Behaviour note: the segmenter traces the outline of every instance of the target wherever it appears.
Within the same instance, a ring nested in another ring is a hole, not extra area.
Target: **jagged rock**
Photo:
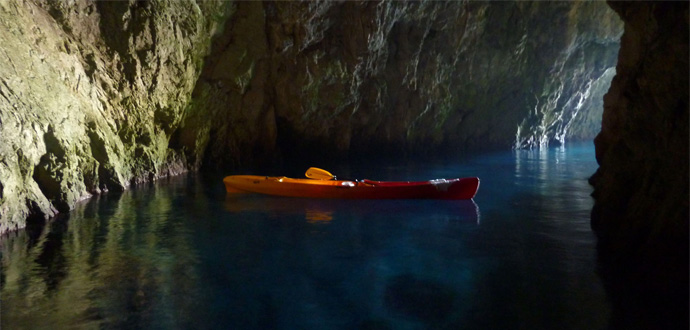
[[[688,62],[690,55],[688,47],[688,2],[609,2],[610,6],[619,14],[625,23],[625,32],[622,38],[616,75],[604,100],[604,111],[601,133],[595,138],[596,156],[600,167],[590,181],[594,187],[595,205],[592,214],[592,226],[598,237],[598,248],[603,275],[616,309],[614,329],[684,328],[688,325],[689,200],[688,113]]]
[[[168,141],[180,122],[201,68],[202,60],[208,50],[213,32],[226,16],[227,2],[142,2],[38,1],[4,1],[0,3],[0,43],[2,47],[0,66],[0,178],[3,192],[0,198],[0,233],[25,226],[25,219],[31,214],[53,216],[58,211],[68,211],[80,200],[107,190],[122,190],[134,183],[139,183],[188,170],[183,156],[168,147]]]
[[[567,138],[588,139],[598,133],[601,114],[601,98],[613,76],[622,24],[613,11],[601,2],[427,2],[299,2],[237,3],[234,17],[208,58],[197,88],[181,141],[187,150],[208,149],[206,156],[212,164],[246,164],[257,158],[279,152],[288,157],[312,153],[341,156],[350,153],[417,153],[431,151],[544,146],[553,141],[562,142]],[[199,135],[200,127],[210,127],[208,134]]]

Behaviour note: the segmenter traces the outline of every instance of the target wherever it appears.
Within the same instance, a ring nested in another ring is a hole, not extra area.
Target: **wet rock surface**
[[[688,198],[688,89],[688,2],[637,2],[633,3],[611,2],[611,6],[625,22],[625,32],[622,38],[617,73],[605,98],[602,130],[595,140],[596,154],[600,167],[590,181],[594,188],[595,206],[592,213],[592,226],[598,237],[598,248],[602,274],[615,307],[612,327],[621,329],[688,328],[688,233],[689,229]]]

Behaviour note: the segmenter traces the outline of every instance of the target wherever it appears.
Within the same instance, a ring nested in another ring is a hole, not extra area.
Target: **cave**
[[[108,326],[193,327],[194,319],[173,319],[156,314],[159,300],[186,307],[219,322],[263,318],[253,327],[303,326],[285,321],[285,312],[305,312],[279,302],[292,293],[306,300],[319,298],[322,291],[342,294],[342,288],[326,285],[321,276],[331,275],[349,283],[354,280],[316,268],[306,259],[321,260],[321,255],[301,245],[334,217],[372,217],[369,203],[351,215],[337,203],[312,204],[298,199],[276,208],[253,200],[240,205],[225,199],[223,212],[268,213],[262,223],[277,227],[269,236],[307,256],[293,261],[312,272],[292,289],[259,293],[250,303],[216,301],[237,307],[233,316],[210,314],[159,292],[156,281],[170,264],[148,268],[136,261],[142,255],[158,260],[154,250],[136,245],[136,238],[146,236],[149,244],[161,244],[178,259],[200,264],[199,260],[157,241],[180,229],[174,214],[141,221],[139,194],[166,195],[165,184],[176,190],[175,203],[151,204],[151,213],[181,206],[193,210],[209,201],[184,200],[183,195],[202,196],[220,184],[219,173],[251,172],[281,175],[306,164],[326,164],[349,178],[382,164],[410,172],[434,165],[501,151],[517,159],[508,171],[519,177],[533,166],[544,172],[543,156],[562,161],[570,142],[593,147],[597,169],[576,178],[591,195],[587,202],[587,234],[595,238],[596,273],[608,298],[608,329],[675,329],[688,327],[689,214],[688,189],[688,2],[396,1],[289,2],[275,1],[101,2],[71,1],[0,1],[0,142],[0,232],[3,236],[3,264],[18,273],[11,242],[23,240],[45,274],[45,295],[58,297],[63,282],[71,283],[70,261],[83,255],[65,240],[91,235],[89,257],[98,259],[101,242],[134,242],[121,263],[141,267],[124,270],[119,288],[128,299],[116,300],[117,294],[97,286],[96,291],[119,303],[112,314],[101,306],[83,307],[86,321]],[[331,315],[357,315],[334,327],[392,328],[399,326],[454,327],[549,327],[559,323],[560,315],[520,315],[520,305],[509,310],[496,299],[483,302],[510,315],[492,324],[481,318],[484,304],[464,308],[463,299],[482,290],[498,298],[531,288],[543,292],[526,278],[511,279],[524,287],[469,285],[469,271],[453,269],[456,282],[446,283],[428,273],[424,277],[402,264],[399,274],[389,274],[378,282],[357,282],[372,286],[367,294],[379,293],[380,305],[351,306],[351,302],[322,302]],[[436,205],[421,212],[406,204],[378,204],[391,217],[397,214],[491,225],[492,203],[482,201],[481,205]],[[258,268],[246,245],[278,255],[262,237],[250,244],[239,237],[232,260],[239,267]],[[560,206],[534,191],[507,200],[506,209],[530,204],[558,215]],[[426,249],[446,251],[458,243],[441,234],[440,243],[424,242]],[[172,262],[185,280],[175,290],[196,287],[189,270]],[[280,222],[274,213],[291,215],[305,213],[306,223]],[[352,248],[379,248],[360,232]],[[538,188],[547,192],[559,178],[536,177]],[[250,237],[259,229],[245,224],[232,227]],[[555,251],[534,253],[558,264]],[[400,229],[390,229],[408,240],[420,239]],[[171,235],[180,246],[193,246],[182,236]],[[6,288],[15,278],[3,273],[0,283]],[[11,325],[27,322],[14,310]],[[537,230],[519,237],[528,246]],[[485,246],[470,240],[463,242],[481,252]],[[384,224],[372,223],[373,232],[383,232]],[[350,261],[348,252],[339,251],[335,257]],[[492,266],[501,271],[515,260]],[[110,317],[131,310],[131,318]],[[70,248],[76,258],[66,258],[62,253]],[[471,236],[456,223],[455,232]],[[523,296],[524,304],[542,306]],[[417,228],[415,223],[402,222],[404,228]],[[250,281],[237,274],[231,281]],[[523,228],[501,223],[519,233]],[[543,267],[532,260],[525,267]],[[384,277],[373,265],[368,271]],[[570,327],[585,326],[571,319]],[[339,314],[328,309],[347,309]]]

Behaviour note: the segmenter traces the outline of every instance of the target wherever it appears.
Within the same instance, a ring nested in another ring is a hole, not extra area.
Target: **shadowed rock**
[[[688,156],[688,58],[688,2],[609,2],[625,23],[616,75],[604,100],[604,112],[601,132],[595,140],[596,157],[600,167],[590,181],[594,188],[595,205],[592,214],[592,227],[597,235],[601,273],[614,306],[612,327],[618,329],[659,329],[688,328],[689,231]]]

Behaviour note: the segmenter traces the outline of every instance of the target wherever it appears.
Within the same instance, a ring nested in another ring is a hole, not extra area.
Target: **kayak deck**
[[[257,193],[280,196],[293,197],[356,199],[472,199],[476,194],[479,184],[479,179],[475,177],[411,182],[361,180],[363,181],[298,179],[283,177],[272,177],[249,175],[235,175],[226,177],[223,180],[227,191],[233,193]]]

